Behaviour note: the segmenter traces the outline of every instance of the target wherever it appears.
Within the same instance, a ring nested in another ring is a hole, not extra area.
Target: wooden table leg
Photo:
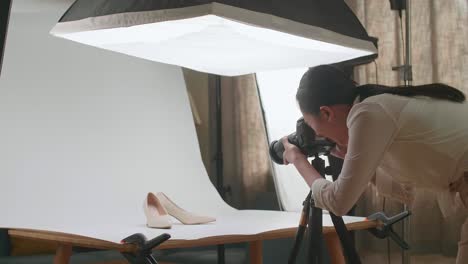
[[[329,254],[330,254],[330,260],[332,264],[345,264],[345,260],[342,249],[340,240],[336,232],[329,232],[331,233],[326,233],[324,236]]]
[[[57,248],[53,264],[68,264],[70,260],[70,258],[72,254],[72,246],[70,245],[60,244]]]
[[[262,241],[254,241],[249,243],[250,262],[250,264],[262,264],[263,262],[263,256]]]

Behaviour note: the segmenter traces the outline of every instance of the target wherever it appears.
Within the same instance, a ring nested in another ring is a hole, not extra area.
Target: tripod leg
[[[342,247],[343,245],[344,254],[349,264],[350,263],[355,264],[359,264],[361,263],[360,258],[356,251],[354,243],[351,239],[350,233],[349,233],[343,220],[342,217],[339,217],[330,212],[330,215],[335,228],[341,242]]]
[[[322,232],[323,228],[322,209],[314,207],[312,204],[311,206],[309,218],[308,231],[309,248],[308,263],[311,264],[323,264],[323,234]]]
[[[301,221],[299,222],[299,226],[297,229],[296,238],[294,242],[294,245],[289,255],[288,264],[292,264],[296,263],[296,259],[300,249],[301,249],[301,245],[304,234],[307,228],[307,223],[309,219],[309,212],[310,208],[308,203],[307,203],[302,211],[301,217]]]
[[[158,264],[158,263],[154,257],[155,256],[149,255],[150,256],[146,257],[146,263],[153,264]]]
[[[288,264],[294,264],[296,260],[303,238],[305,231],[306,231],[309,217],[310,206],[311,192],[310,191],[307,197],[303,204],[303,209],[301,213],[301,216],[297,232],[295,237],[295,241],[288,260]]]
[[[307,227],[305,226],[307,225],[300,225],[298,228],[295,239],[294,245],[292,249],[288,260],[288,264],[294,264],[296,261],[297,256],[299,252],[300,246],[303,239],[304,234]]]

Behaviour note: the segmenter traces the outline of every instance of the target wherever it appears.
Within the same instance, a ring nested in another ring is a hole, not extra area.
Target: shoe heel
[[[152,192],[148,193],[143,205],[144,210],[146,218],[146,223],[148,227],[166,229],[171,228],[172,225],[170,217],[167,212],[163,205],[156,195],[155,196]]]

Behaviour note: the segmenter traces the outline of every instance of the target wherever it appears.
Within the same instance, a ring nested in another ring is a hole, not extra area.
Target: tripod
[[[316,207],[312,195],[310,191],[304,202],[300,222],[296,236],[294,245],[291,251],[288,263],[291,264],[295,263],[305,231],[308,229],[307,237],[309,242],[308,261],[309,264],[319,264],[323,263],[323,248],[324,250],[322,228],[323,230],[322,209]],[[341,243],[343,247],[344,255],[348,263],[357,264],[361,263],[360,259],[354,246],[354,244],[343,220],[342,217],[337,216],[330,212],[331,219],[339,236]],[[331,167],[325,167],[325,161],[316,154],[311,163],[314,168],[324,177],[326,172],[330,173],[332,169]]]
[[[296,260],[305,231],[308,230],[307,237],[309,242],[308,261],[309,264],[323,264],[323,232],[322,209],[315,207],[315,202],[310,191],[304,202],[299,225],[294,244],[289,257],[288,264],[294,264]],[[411,247],[393,230],[393,225],[401,221],[410,215],[410,211],[405,211],[393,217],[388,217],[382,212],[378,212],[366,218],[369,220],[379,222],[379,226],[368,231],[378,238],[385,239],[389,237],[397,243],[402,249],[407,250]],[[337,216],[331,212],[329,212],[336,231],[339,237],[342,246],[345,259],[348,264],[360,264],[361,261],[354,244],[341,216]],[[316,154],[314,159],[311,163],[314,168],[319,172],[323,178],[327,173],[336,176],[340,173],[336,169],[337,164],[333,165],[331,161],[332,166],[325,167],[325,161]]]

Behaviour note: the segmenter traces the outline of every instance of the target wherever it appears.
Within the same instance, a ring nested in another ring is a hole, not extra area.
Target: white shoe
[[[147,226],[153,228],[162,228],[166,229],[171,228],[172,225],[170,217],[164,207],[160,201],[157,196],[156,197],[152,192],[148,193],[143,206],[147,221]]]
[[[212,217],[206,216],[202,216],[194,214],[190,212],[186,211],[178,206],[173,202],[162,192],[157,192],[156,196],[159,200],[165,209],[167,210],[168,214],[174,217],[184,224],[187,225],[203,224],[211,222],[216,221],[216,219]]]

